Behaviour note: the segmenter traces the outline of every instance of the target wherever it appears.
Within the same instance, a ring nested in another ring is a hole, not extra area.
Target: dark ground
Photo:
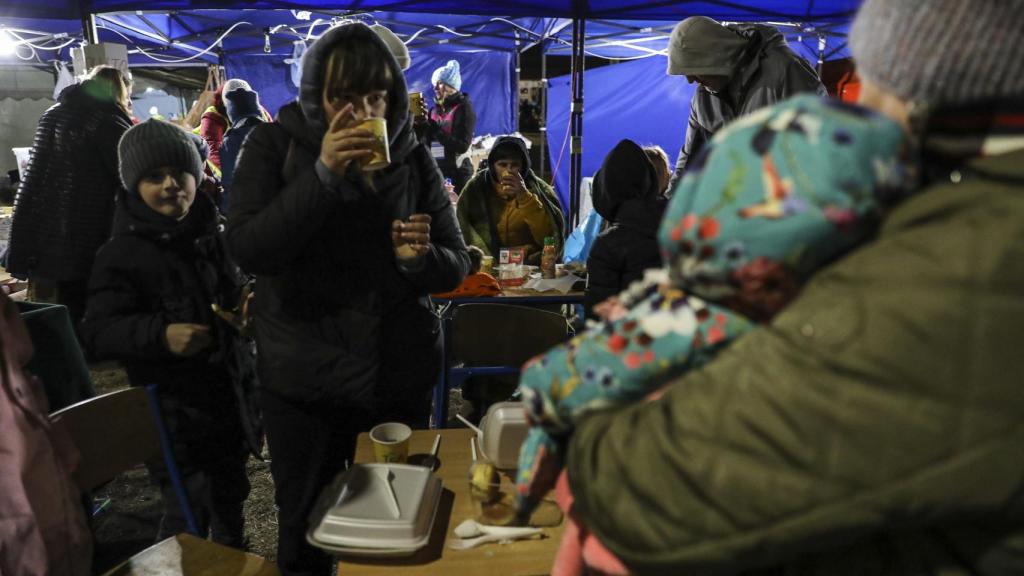
[[[102,507],[102,511],[93,517],[96,543],[95,560],[96,573],[101,573],[154,543],[161,514],[159,491],[150,485],[145,467],[139,466],[116,479],[94,494],[94,507]],[[273,487],[268,464],[251,457],[248,464],[248,474],[252,488],[245,506],[246,531],[250,541],[249,551],[271,560],[275,559],[277,540],[276,509],[273,497]],[[97,395],[128,387],[124,370],[112,366],[95,367],[91,372]]]
[[[94,516],[95,560],[96,573],[102,573],[154,543],[161,514],[159,491],[150,485],[147,470],[141,465],[119,477],[93,495],[95,506],[102,510]],[[247,468],[252,489],[244,508],[246,530],[249,540],[249,551],[269,560],[275,560],[277,540],[277,521],[269,463],[250,458]],[[106,364],[90,369],[97,395],[128,387],[126,376],[121,368]],[[465,414],[469,407],[461,398],[461,392],[452,390],[450,414],[454,417],[456,410]],[[450,420],[449,426],[457,427],[462,425],[455,420]]]

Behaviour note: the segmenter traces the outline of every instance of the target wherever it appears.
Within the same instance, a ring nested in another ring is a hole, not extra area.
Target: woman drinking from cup
[[[326,32],[305,54],[299,100],[283,107],[276,122],[258,126],[247,139],[235,175],[228,242],[240,265],[258,277],[259,290],[254,306],[254,324],[258,347],[263,409],[279,511],[278,562],[284,574],[327,573],[330,559],[305,543],[306,519],[320,491],[353,455],[356,435],[380,422],[395,421],[425,428],[429,412],[429,392],[441,363],[438,319],[427,309],[429,293],[454,289],[466,274],[469,259],[436,166],[427,149],[416,140],[409,122],[407,92],[402,72],[382,40],[366,25],[352,22]],[[377,117],[390,161],[374,170],[376,134],[362,124]]]

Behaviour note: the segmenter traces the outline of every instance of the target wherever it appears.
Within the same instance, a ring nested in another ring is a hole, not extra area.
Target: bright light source
[[[148,93],[152,92],[153,91],[153,87],[152,86],[148,86],[145,88],[145,92]]]
[[[14,40],[8,33],[3,30],[0,30],[0,55],[5,56],[10,55],[15,53],[16,47]]]

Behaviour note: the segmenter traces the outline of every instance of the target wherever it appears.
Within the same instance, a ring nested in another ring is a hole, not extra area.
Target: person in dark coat
[[[731,121],[800,92],[815,92],[824,98],[827,94],[816,73],[807,62],[789,48],[782,34],[773,26],[757,24],[739,24],[723,25],[708,17],[694,16],[681,21],[674,29],[670,37],[667,74],[684,75],[688,82],[699,84],[692,97],[685,141],[679,153],[668,189],[670,195],[689,162],[716,132]]]
[[[441,368],[439,321],[429,307],[428,294],[455,289],[467,273],[470,261],[439,171],[425,146],[418,142],[409,121],[407,91],[402,72],[384,42],[365,24],[353,23],[332,28],[305,52],[299,99],[281,109],[275,122],[257,126],[249,135],[235,170],[228,228],[228,245],[245,271],[255,274],[260,287],[253,306],[263,413],[279,510],[277,561],[284,574],[327,574],[331,559],[305,541],[309,514],[320,492],[353,456],[356,436],[382,421],[401,421],[419,429],[428,425],[431,389]],[[372,155],[373,132],[355,127],[366,118],[385,118],[391,164],[374,172],[360,169]]]
[[[242,507],[250,488],[246,473],[246,438],[233,376],[238,369],[231,343],[239,338],[234,328],[214,314],[212,304],[229,311],[239,306],[246,279],[227,258],[215,205],[205,194],[196,194],[196,184],[203,174],[202,158],[188,133],[176,126],[153,118],[128,130],[120,142],[120,171],[126,190],[119,198],[112,237],[98,252],[92,275],[87,311],[82,323],[83,341],[96,358],[122,360],[132,386],[156,385],[164,420],[189,501],[203,536],[209,529],[215,542],[241,548],[245,543]],[[161,488],[163,512],[158,539],[188,530],[162,460],[148,463],[152,481]]]
[[[473,139],[476,123],[476,115],[468,94],[461,91],[462,83],[460,66],[457,60],[451,60],[433,72],[431,81],[434,89],[435,103],[428,115],[416,116],[423,119],[416,129],[421,140],[428,146],[444,177],[452,180],[456,191],[461,191],[473,174],[473,165],[467,157],[460,164],[456,159],[468,151]]]
[[[89,276],[96,251],[110,236],[115,200],[121,184],[118,178],[117,143],[124,132],[132,126],[130,115],[130,83],[118,69],[100,65],[80,84],[70,86],[61,93],[56,104],[44,112],[38,124],[27,172],[16,198],[6,268],[13,276],[29,279],[33,300],[52,301],[68,306],[73,323],[77,325],[84,310]]]
[[[591,317],[594,306],[621,292],[632,282],[642,278],[644,270],[662,266],[657,236],[658,227],[668,202],[662,194],[662,178],[646,151],[628,138],[619,142],[606,157],[594,180],[592,196],[594,208],[609,225],[595,240],[587,261],[589,280],[584,299],[585,315]]]
[[[258,93],[242,86],[224,94],[225,107],[231,126],[224,135],[220,150],[221,176],[221,183],[223,191],[219,199],[218,206],[222,214],[227,214],[230,203],[230,194],[235,165],[245,139],[255,126],[265,121],[259,100]]]

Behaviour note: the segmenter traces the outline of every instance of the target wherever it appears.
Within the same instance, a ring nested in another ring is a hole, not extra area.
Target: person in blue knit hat
[[[455,60],[450,60],[443,66],[438,68],[433,72],[431,80],[435,95],[435,104],[429,112],[429,116],[425,113],[416,118],[424,118],[416,127],[420,140],[430,147],[431,152],[445,178],[450,179],[459,193],[473,174],[473,167],[468,158],[463,158],[462,162],[457,162],[458,157],[466,152],[472,143],[476,122],[476,115],[467,93],[462,91],[462,82],[460,64]]]

